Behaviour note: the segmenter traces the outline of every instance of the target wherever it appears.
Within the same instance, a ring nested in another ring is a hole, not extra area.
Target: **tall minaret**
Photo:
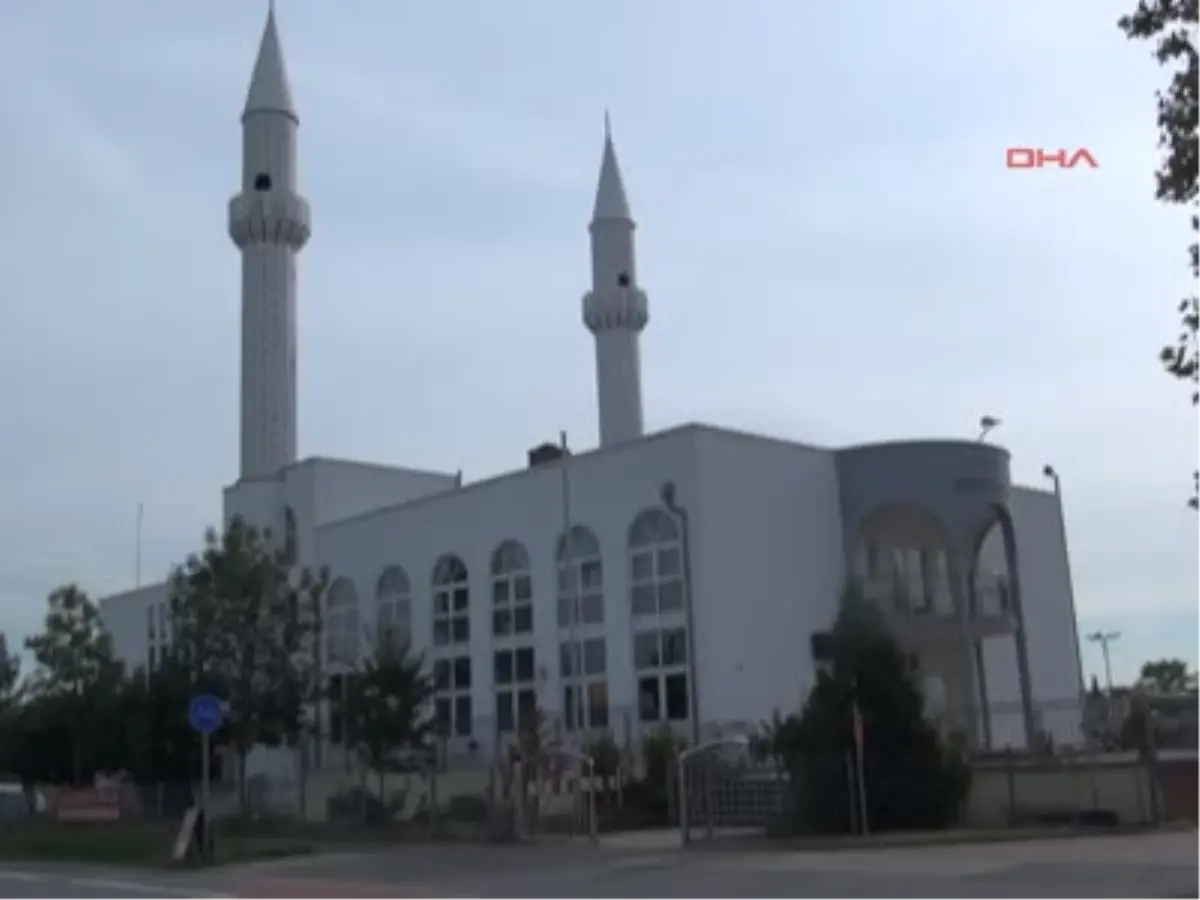
[[[647,296],[638,286],[634,238],[635,224],[631,216],[612,139],[610,123],[606,114],[604,148],[593,216],[591,224],[592,289],[583,299],[583,322],[595,336],[600,445],[607,446],[642,437],[643,431],[639,337],[648,320]]]
[[[242,188],[229,205],[229,233],[242,254],[242,318],[240,479],[271,477],[297,458],[296,287],[296,255],[311,235],[309,205],[296,193],[296,135],[298,123],[280,47],[272,1],[258,52],[243,114]]]

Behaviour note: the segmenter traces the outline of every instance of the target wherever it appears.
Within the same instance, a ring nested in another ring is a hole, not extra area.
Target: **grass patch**
[[[169,827],[161,823],[62,824],[45,821],[23,821],[0,824],[0,860],[29,860],[137,865],[165,864],[170,858],[174,836]]]
[[[44,821],[25,821],[0,824],[0,861],[46,861],[133,866],[163,867],[171,864],[179,823],[117,823],[69,824]],[[231,833],[219,828],[214,838],[216,865],[276,859],[311,854],[315,848],[314,842],[298,835],[256,834],[250,827]]]

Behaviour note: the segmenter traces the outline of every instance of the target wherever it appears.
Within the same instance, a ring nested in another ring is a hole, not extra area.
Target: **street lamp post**
[[[691,720],[692,744],[698,747],[700,734],[695,634],[692,569],[690,547],[690,522],[687,510],[678,503],[674,482],[667,481],[660,487],[660,498],[667,509],[675,518],[680,528],[682,565],[684,578],[684,611],[686,631],[689,713]]]
[[[1052,465],[1047,464],[1043,468],[1043,474],[1052,481],[1057,506],[1063,550],[1065,556],[1072,629],[1072,634],[1080,694],[1086,690],[1083,673],[1081,648],[1079,636],[1077,610],[1074,591],[1073,577],[1067,536],[1060,475]]]
[[[1110,698],[1112,697],[1113,687],[1110,653],[1110,645],[1122,636],[1118,631],[1103,632],[1097,631],[1086,635],[1088,641],[1099,643],[1101,647],[1105,668],[1107,692]]]

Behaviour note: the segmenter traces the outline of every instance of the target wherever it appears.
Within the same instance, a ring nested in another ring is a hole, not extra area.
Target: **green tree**
[[[433,727],[430,707],[433,690],[431,679],[424,672],[424,659],[387,640],[377,640],[372,653],[345,683],[342,707],[347,745],[356,752],[365,769],[378,775],[380,801],[385,802],[384,789],[386,773],[406,768],[406,757],[424,749]]]
[[[121,711],[120,721],[124,723],[125,765],[140,783],[182,784],[194,781],[200,772],[199,738],[189,725],[186,711],[191,698],[196,692],[192,670],[176,654],[168,652],[153,669],[138,668],[126,679],[120,699]]]
[[[1191,226],[1194,233],[1200,228],[1200,217],[1197,213],[1197,174],[1200,157],[1198,153],[1198,57],[1195,39],[1198,17],[1198,0],[1140,0],[1135,11],[1119,20],[1118,25],[1130,39],[1153,41],[1155,58],[1162,65],[1171,67],[1172,73],[1167,90],[1157,92],[1157,120],[1164,156],[1156,173],[1156,197],[1163,202],[1186,206],[1192,210]],[[1160,359],[1169,375],[1191,382],[1193,405],[1200,401],[1197,382],[1200,371],[1197,354],[1197,329],[1200,324],[1200,307],[1194,292],[1177,303],[1182,327],[1175,342],[1163,348]],[[1200,247],[1194,239],[1188,249],[1193,280],[1200,278]],[[1196,474],[1190,504],[1197,509],[1200,474]]]
[[[1190,673],[1184,660],[1176,658],[1169,659],[1165,658],[1144,663],[1140,671],[1139,682],[1148,692],[1156,694],[1183,694],[1195,688],[1196,682],[1195,673]]]
[[[96,764],[91,757],[103,733],[103,713],[111,710],[111,699],[120,687],[121,667],[115,658],[110,637],[103,627],[97,605],[76,585],[67,585],[49,594],[42,632],[26,638],[25,646],[34,655],[35,667],[30,683],[31,693],[43,702],[30,710],[46,716],[64,715],[70,736],[73,784],[82,784],[86,769]]]
[[[288,566],[270,543],[270,535],[237,519],[223,535],[209,529],[202,553],[192,556],[172,574],[170,585],[172,622],[178,651],[193,673],[193,683],[224,698],[228,713],[222,731],[236,755],[240,811],[247,814],[246,755],[255,744],[277,746],[296,730],[300,707],[292,701],[294,668],[292,659],[303,640],[303,625],[289,580]]]
[[[969,784],[969,770],[961,754],[948,746],[924,714],[923,699],[910,664],[894,640],[875,607],[860,599],[856,591],[848,591],[832,633],[832,661],[827,671],[821,671],[800,715],[775,723],[773,751],[787,765],[795,790],[800,826],[822,832],[843,832],[851,830],[853,727],[855,705],[863,721],[864,748],[862,769],[866,786],[868,822],[872,830],[943,827],[957,815]]]

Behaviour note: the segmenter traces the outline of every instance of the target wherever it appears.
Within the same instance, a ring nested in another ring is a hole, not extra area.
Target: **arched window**
[[[537,712],[537,700],[535,652],[533,641],[533,615],[531,567],[528,550],[518,541],[506,540],[499,545],[493,554],[490,566],[493,604],[492,619],[493,634],[502,644],[494,652],[494,672],[496,728],[499,733],[510,733],[521,728],[534,725]]]
[[[633,654],[638,680],[639,719],[643,722],[682,721],[689,717],[688,646],[685,618],[683,614],[684,590],[681,534],[676,520],[663,509],[649,509],[639,514],[629,528],[628,543],[632,618],[634,622]]]
[[[442,734],[466,737],[471,736],[473,719],[471,687],[472,683],[471,661],[469,653],[470,633],[470,610],[469,575],[466,565],[456,554],[445,554],[436,563],[432,579],[433,597],[433,664],[436,720]]]
[[[533,633],[532,584],[529,555],[525,547],[519,542],[508,540],[499,545],[493,554],[491,564],[493,611],[493,633],[496,638]]]
[[[399,649],[408,647],[411,642],[411,629],[410,582],[403,568],[397,565],[391,565],[384,569],[376,583],[376,640]]]
[[[332,667],[352,667],[358,661],[359,649],[359,625],[358,594],[353,581],[345,577],[338,577],[331,584],[328,592],[324,627],[327,663]]]
[[[569,731],[608,728],[609,710],[606,674],[606,647],[603,628],[604,616],[604,590],[601,548],[595,534],[583,526],[576,525],[558,539],[556,550],[558,569],[558,594],[557,611],[560,630],[560,673],[563,689],[564,727]]]
[[[581,624],[602,624],[604,619],[603,570],[599,540],[588,528],[573,525],[568,534],[559,538],[556,550],[558,565],[558,621],[561,629]]]

